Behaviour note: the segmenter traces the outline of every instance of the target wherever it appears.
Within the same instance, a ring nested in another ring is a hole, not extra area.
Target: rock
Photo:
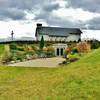
[[[26,59],[22,59],[23,62],[27,60]]]
[[[8,63],[13,64],[15,63],[15,61],[11,61]]]
[[[31,60],[33,56],[28,54],[27,53],[26,58],[27,60]]]
[[[20,60],[16,60],[16,63],[22,62]]]

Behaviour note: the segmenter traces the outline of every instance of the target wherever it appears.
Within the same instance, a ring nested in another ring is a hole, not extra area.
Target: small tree
[[[42,35],[40,43],[40,49],[42,50],[44,46],[44,37]]]

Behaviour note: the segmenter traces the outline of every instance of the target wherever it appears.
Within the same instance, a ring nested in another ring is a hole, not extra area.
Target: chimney
[[[43,27],[42,26],[42,24],[38,23],[37,24],[37,28]]]

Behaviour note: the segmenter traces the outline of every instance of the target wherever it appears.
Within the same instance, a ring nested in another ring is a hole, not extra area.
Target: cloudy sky
[[[79,3],[79,0],[0,0],[0,38],[9,37],[12,30],[14,31],[15,35],[15,37],[21,37],[23,36],[34,37],[36,25],[36,23],[41,23],[45,26],[52,26],[69,27],[80,28],[84,31],[83,32],[82,38],[95,38],[100,40],[100,0],[81,0]]]

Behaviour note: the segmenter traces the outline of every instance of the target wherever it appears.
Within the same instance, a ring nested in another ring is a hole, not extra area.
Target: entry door
[[[63,54],[63,48],[61,48],[61,57]]]
[[[59,56],[59,48],[57,48],[57,56]]]

